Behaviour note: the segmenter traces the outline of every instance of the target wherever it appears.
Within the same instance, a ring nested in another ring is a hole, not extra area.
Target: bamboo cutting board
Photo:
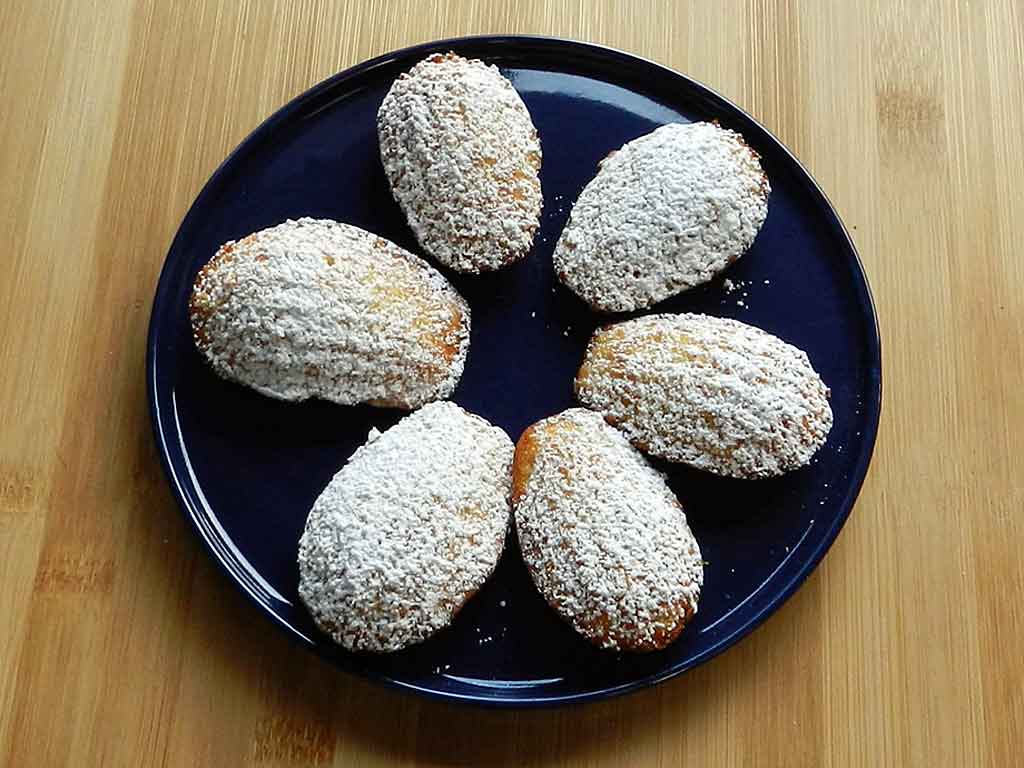
[[[5,0],[0,7],[0,388],[0,766],[524,765],[1011,766],[1024,750],[1024,287],[1024,8],[1012,2],[613,2],[408,0],[404,2],[74,1]],[[850,228],[871,280],[882,324],[886,385],[883,421],[872,470],[851,519],[819,570],[784,608],[742,644],[692,673],[640,694],[576,709],[517,713],[482,711],[424,702],[351,678],[292,645],[242,600],[208,560],[171,500],[150,435],[143,375],[146,326],[156,276],[180,219],[212,170],[255,125],[290,97],[340,69],[393,48],[457,34],[534,32],[600,42],[657,60],[704,81],[744,107],[779,136],[817,177]]]

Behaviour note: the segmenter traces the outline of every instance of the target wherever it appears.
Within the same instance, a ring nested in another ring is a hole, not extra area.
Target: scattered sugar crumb
[[[734,280],[727,277],[723,282],[722,286],[725,291],[730,294],[743,290],[742,296],[746,297],[749,294],[743,289],[750,285],[750,281],[738,280]]]

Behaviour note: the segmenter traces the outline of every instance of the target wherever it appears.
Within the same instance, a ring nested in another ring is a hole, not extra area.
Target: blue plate
[[[348,670],[410,691],[483,704],[522,706],[591,700],[648,686],[706,661],[746,635],[793,593],[821,559],[848,516],[869,465],[880,411],[880,343],[869,289],[853,245],[821,190],[782,144],[745,113],[709,89],[659,65],[599,46],[545,38],[481,37],[430,43],[383,56],[336,75],[287,104],[252,133],[213,175],[188,213],[170,249],[156,290],[149,335],[147,369],[153,427],[169,480],[188,518],[225,572],[272,620],[300,642]],[[728,481],[680,467],[667,467],[708,563],[698,616],[673,646],[656,654],[632,656],[599,651],[575,635],[533,590],[513,535],[496,573],[447,630],[418,647],[388,656],[352,655],[335,647],[317,631],[297,599],[296,544],[314,499],[372,427],[386,429],[402,415],[396,411],[321,403],[283,404],[216,378],[199,356],[190,338],[186,307],[192,279],[220,244],[292,217],[326,217],[361,226],[418,253],[418,247],[389,191],[378,156],[374,114],[394,78],[431,52],[451,50],[497,64],[522,95],[543,141],[543,221],[531,256],[511,268],[483,277],[448,275],[472,306],[472,350],[454,401],[500,426],[515,440],[530,423],[573,405],[572,380],[590,333],[602,320],[554,280],[550,254],[575,199],[608,152],[668,121],[715,120],[737,131],[760,153],[772,186],[767,220],[754,245],[725,275],[742,288],[728,292],[721,279],[658,305],[657,311],[693,311],[741,319],[803,348],[832,391],[835,424],[827,443],[809,467],[777,480]]]

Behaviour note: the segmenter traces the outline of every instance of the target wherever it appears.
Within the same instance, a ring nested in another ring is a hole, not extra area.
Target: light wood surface
[[[8,0],[0,3],[0,398],[0,766],[492,765],[1013,766],[1024,760],[1024,259],[1024,7],[1011,2],[588,2],[416,1],[390,3],[113,0],[66,3]],[[548,34],[604,42],[668,64],[709,84],[753,113],[804,160],[843,215],[864,259],[878,305],[884,339],[885,410],[873,467],[853,515],[824,564],[788,604],[745,642],[691,674],[637,695],[576,709],[519,713],[479,711],[424,702],[348,677],[292,645],[245,603],[208,560],[176,509],[158,465],[145,405],[143,364],[148,313],[158,270],[181,217],[214,167],[257,123],[297,92],[347,66],[396,47],[452,35],[513,31]]]

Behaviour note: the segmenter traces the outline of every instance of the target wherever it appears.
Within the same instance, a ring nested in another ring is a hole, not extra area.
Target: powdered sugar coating
[[[833,423],[828,389],[813,368],[805,352],[762,330],[738,321],[695,314],[661,315],[640,318],[600,328],[593,336],[576,379],[576,393],[582,404],[600,412],[636,445],[650,454],[729,477],[752,478],[775,476],[804,465],[824,443]]]
[[[684,513],[661,473],[597,414],[577,407],[536,423],[521,438],[516,449],[513,486],[514,517],[523,556],[538,590],[559,614],[591,642],[608,649],[651,651],[671,644],[695,613],[703,578],[703,560]]]
[[[409,408],[450,395],[461,377],[469,346],[470,307],[442,275],[423,260],[384,239],[356,227],[329,220],[303,219],[285,222],[224,245],[197,276],[190,302],[190,317],[197,346],[219,375],[275,398],[294,401],[317,397],[344,404],[367,403]]]
[[[496,67],[450,53],[432,55],[395,80],[379,109],[377,123],[382,162],[394,194],[421,246],[438,261],[456,270],[473,273],[498,269],[528,254],[539,222],[542,200],[540,182],[541,147],[532,120],[520,96]]]
[[[299,544],[299,595],[320,628],[347,649],[357,651],[393,651],[424,640],[445,626],[491,574],[502,552],[510,516],[509,499],[513,443],[503,431],[450,402],[429,403],[357,450],[315,501]]]
[[[594,308],[608,313],[642,309],[712,278],[748,250],[767,215],[767,200],[770,189],[756,153],[734,132],[710,123],[668,124],[630,142],[601,161],[597,175],[581,192],[553,254],[554,266],[563,283]]]

